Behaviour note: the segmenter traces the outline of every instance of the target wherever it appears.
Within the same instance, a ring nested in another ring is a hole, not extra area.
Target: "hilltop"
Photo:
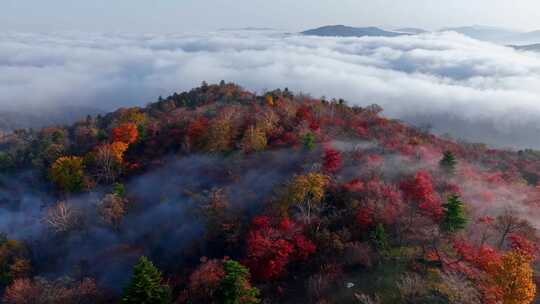
[[[350,106],[342,99],[325,100],[280,89],[258,95],[234,84],[222,82],[161,98],[145,107],[123,108],[105,115],[91,116],[70,125],[48,127],[38,130],[20,129],[0,139],[0,241],[0,281],[4,303],[33,303],[46,298],[51,303],[228,303],[387,303],[531,303],[536,296],[536,250],[540,197],[540,152],[530,150],[518,151],[497,150],[481,144],[467,144],[440,137],[381,115],[383,109],[376,105]]]
[[[408,35],[406,33],[386,31],[376,27],[364,27],[360,28],[341,25],[332,25],[330,26],[325,26],[314,29],[307,30],[300,33],[304,35],[315,36],[326,36],[349,37],[379,36],[386,37],[393,37],[397,36]]]

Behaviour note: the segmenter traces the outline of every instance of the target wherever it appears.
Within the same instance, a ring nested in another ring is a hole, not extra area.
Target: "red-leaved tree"
[[[443,209],[440,198],[436,192],[434,191],[432,179],[431,175],[426,171],[418,171],[412,178],[408,179],[401,183],[401,189],[406,200],[413,204],[425,215],[438,222],[443,216]]]
[[[323,169],[325,173],[330,174],[336,173],[341,167],[342,165],[342,158],[341,153],[337,150],[330,147],[325,149],[324,154],[325,152],[323,159]]]
[[[250,230],[247,237],[247,249],[245,263],[249,268],[254,277],[261,280],[270,280],[280,278],[286,271],[286,267],[290,262],[304,260],[314,253],[316,249],[315,245],[302,234],[302,227],[296,223],[286,218],[278,221],[273,220],[267,216],[258,216],[253,219]]]

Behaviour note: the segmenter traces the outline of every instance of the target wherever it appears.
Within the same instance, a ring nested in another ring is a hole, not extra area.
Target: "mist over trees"
[[[0,139],[0,286],[4,303],[375,303],[532,303],[536,296],[538,224],[540,197],[540,153],[532,150],[515,151],[491,149],[485,145],[455,142],[381,115],[381,106],[349,106],[347,101],[319,99],[284,88],[256,94],[231,83],[208,84],[163,98],[145,107],[122,108],[105,115],[91,116],[69,125],[17,130]]]

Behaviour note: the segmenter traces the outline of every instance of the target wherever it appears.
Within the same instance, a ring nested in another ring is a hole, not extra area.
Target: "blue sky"
[[[345,24],[359,26],[367,25],[392,26],[416,26],[431,29],[447,26],[468,25],[472,24],[495,25],[523,29],[540,29],[540,3],[536,0],[453,0],[449,1],[429,0],[374,0],[370,1],[354,0],[91,0],[87,1],[71,0],[2,0],[0,11],[0,25],[2,29],[43,32],[57,30],[155,32],[181,32],[206,31],[225,27],[229,28],[253,26],[258,27],[270,27],[288,30],[297,30],[325,24]]]

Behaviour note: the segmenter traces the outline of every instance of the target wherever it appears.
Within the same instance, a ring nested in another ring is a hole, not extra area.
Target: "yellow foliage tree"
[[[68,156],[57,158],[57,160],[51,166],[49,174],[51,181],[55,183],[59,188],[66,192],[77,192],[82,190],[84,186],[84,170],[83,159],[80,157]]]
[[[118,111],[120,114],[120,119],[119,117],[118,121],[120,124],[131,123],[138,125],[145,123],[146,119],[146,115],[138,108],[125,108],[127,109],[122,109]]]
[[[320,203],[324,197],[325,189],[328,183],[328,176],[314,172],[303,175],[295,176],[291,183],[289,185],[287,190],[285,199],[281,203],[281,208],[282,213],[286,213],[291,206],[298,207],[305,222],[309,222],[311,218],[311,213],[314,207]]]
[[[265,108],[260,111],[258,111],[255,115],[255,127],[260,130],[268,134],[273,132],[278,125],[280,120],[279,116],[275,113],[273,109],[267,108]]]
[[[531,304],[535,297],[536,289],[533,277],[533,271],[530,264],[531,262],[531,257],[518,251],[511,251],[502,256],[502,261],[496,272],[495,283],[500,290],[502,291],[504,304]]]
[[[267,94],[269,95],[266,95],[265,100],[267,105],[270,106],[274,106],[274,99],[272,95],[271,94]]]
[[[221,115],[212,120],[209,125],[205,140],[205,150],[208,152],[225,152],[231,150],[234,128],[232,121],[232,113],[221,113]]]
[[[267,138],[265,133],[261,130],[251,125],[244,133],[242,141],[242,148],[244,152],[252,152],[261,151],[265,149],[267,145]]]

